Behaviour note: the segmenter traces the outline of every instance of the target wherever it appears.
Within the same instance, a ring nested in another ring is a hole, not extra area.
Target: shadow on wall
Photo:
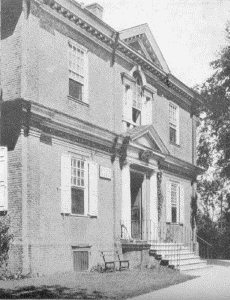
[[[1,40],[3,40],[7,38],[13,34],[22,11],[22,1],[24,0],[1,0]]]
[[[12,290],[13,289],[0,289],[0,299],[28,299],[28,298],[32,299],[36,298],[37,299],[47,298],[52,299],[104,299],[108,298],[99,292],[95,291],[94,291],[90,293],[85,289],[72,289],[64,287],[57,285],[53,286],[43,286],[37,287],[33,286],[29,286]]]

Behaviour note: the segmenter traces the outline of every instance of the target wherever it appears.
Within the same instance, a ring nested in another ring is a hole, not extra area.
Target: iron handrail
[[[212,247],[213,245],[209,243],[203,239],[198,235],[196,234],[197,239],[198,238],[208,245]]]

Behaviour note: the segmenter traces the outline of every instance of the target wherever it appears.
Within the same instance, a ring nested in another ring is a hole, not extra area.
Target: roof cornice
[[[194,102],[194,100],[202,101],[198,94],[172,75],[167,73],[162,70],[152,62],[145,58],[139,53],[133,49],[127,44],[121,40],[118,40],[118,45],[115,40],[117,32],[95,16],[95,20],[93,21],[99,22],[100,20],[100,25],[103,25],[110,35],[104,33],[93,25],[83,19],[83,17],[78,16],[66,8],[55,0],[43,0],[43,3],[48,6],[54,11],[63,16],[74,24],[82,29],[86,32],[94,37],[104,44],[112,49],[116,48],[119,52],[127,57],[133,61],[133,63],[140,65],[142,69],[148,71],[157,77],[160,82],[167,87],[173,90],[172,92],[175,96],[175,92],[182,96],[191,102]],[[86,14],[90,13],[79,5],[76,6],[80,9]],[[92,16],[91,12],[90,14],[91,18]]]

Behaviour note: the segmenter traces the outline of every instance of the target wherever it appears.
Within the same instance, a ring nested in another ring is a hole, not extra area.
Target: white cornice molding
[[[63,16],[67,20],[68,18],[68,25],[70,25],[69,22],[82,28],[83,32],[87,32],[89,35],[93,36],[103,44],[108,46],[108,48],[113,49],[116,45],[115,41],[115,37],[117,32],[102,21],[99,22],[98,18],[93,19],[91,14],[89,12],[87,16],[86,10],[76,6],[78,10],[79,16],[78,16],[69,10],[73,5],[72,1],[68,0],[55,0],[44,0],[45,5],[51,8],[51,10],[55,11]],[[178,80],[174,80],[175,77],[170,74],[165,72],[158,67],[153,63],[146,59],[139,53],[133,49],[131,47],[121,40],[118,40],[117,50],[117,54],[122,54],[132,60],[134,64],[138,64],[144,69],[149,71],[154,75],[158,77],[160,82],[167,86],[170,93],[170,90],[174,91],[190,101],[191,102],[195,101],[199,96],[194,93],[190,88],[183,84]],[[67,2],[69,3],[68,8],[65,8],[63,5]],[[74,26],[75,31],[77,26]],[[95,28],[100,26],[100,29]],[[57,17],[57,14],[54,15]],[[175,93],[173,93],[176,97]]]

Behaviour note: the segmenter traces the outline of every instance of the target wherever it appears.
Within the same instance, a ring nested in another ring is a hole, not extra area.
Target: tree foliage
[[[13,237],[13,236],[10,232],[10,221],[8,217],[0,217],[0,267],[7,263],[8,258],[9,254],[10,244]]]
[[[226,27],[226,44],[219,53],[216,59],[210,64],[214,71],[212,76],[205,82],[201,85],[196,87],[203,99],[202,103],[198,107],[196,114],[200,117],[198,149],[198,157],[197,161],[198,165],[208,170],[200,179],[197,186],[200,201],[199,202],[198,233],[201,237],[215,246],[215,253],[224,253],[224,248],[229,249],[230,241],[230,235],[227,229],[227,222],[230,222],[230,195],[229,191],[230,177],[230,22]],[[219,226],[220,222],[224,226],[224,230],[220,231]]]

